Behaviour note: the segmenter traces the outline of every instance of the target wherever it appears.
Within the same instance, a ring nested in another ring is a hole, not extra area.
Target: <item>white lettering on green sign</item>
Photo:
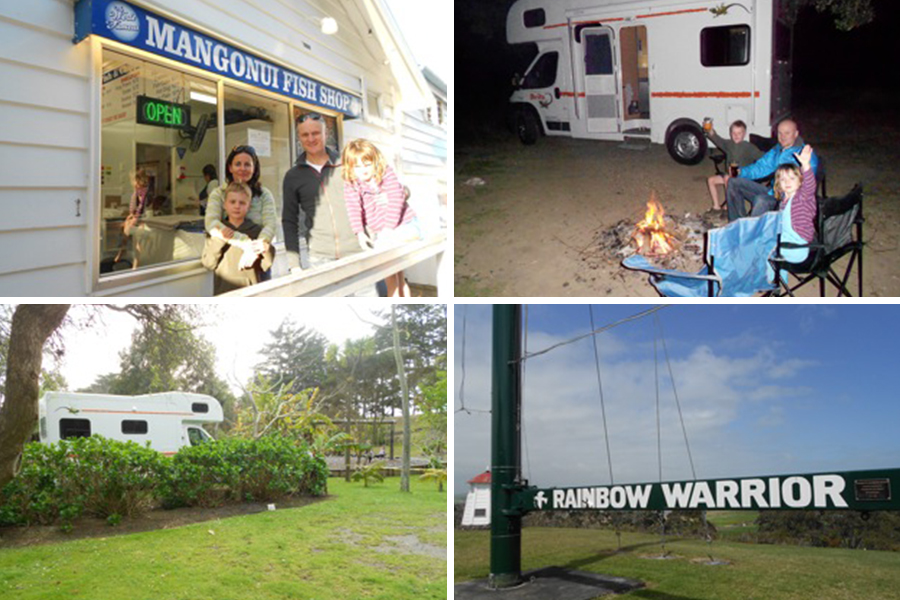
[[[548,499],[543,491],[534,496],[534,508],[540,509],[645,509],[652,503],[657,509],[662,508],[657,503],[663,499],[664,509],[701,509],[800,508],[817,509],[848,508],[847,502],[842,496],[847,484],[842,475],[828,474],[803,477],[797,476],[652,484],[605,486],[548,490],[552,496]]]

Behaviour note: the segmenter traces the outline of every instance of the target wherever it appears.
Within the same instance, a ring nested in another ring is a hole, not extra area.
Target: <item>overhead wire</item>
[[[658,329],[662,343],[668,371],[682,429],[693,480],[696,481],[697,477],[694,463],[679,398],[665,340],[665,336],[661,321],[657,315],[654,315],[654,320]],[[702,517],[710,562],[715,562],[712,553],[712,536],[710,533],[706,510],[702,510]]]
[[[610,485],[614,485],[614,475],[613,471],[609,438],[605,408],[605,403],[603,391],[599,357],[599,351],[597,345],[597,336],[595,335],[592,339],[600,401],[608,467],[610,480]],[[614,512],[613,519],[616,532],[618,550],[621,551],[621,534],[618,513]],[[589,310],[591,330],[595,330],[595,324],[593,310],[593,305],[588,305]]]
[[[524,355],[518,361],[525,361],[547,353],[560,347],[577,342],[590,336],[596,335],[628,322],[648,316],[658,311],[668,307],[668,304],[654,307],[607,325],[577,336],[573,338],[554,344],[542,350]]]
[[[660,412],[659,391],[658,360],[657,337],[656,332],[654,332],[654,367],[656,398],[656,413],[657,435],[658,463],[658,471],[659,483],[662,484],[662,468],[661,435]],[[666,516],[664,510],[660,510],[660,539],[662,556],[666,557],[665,536],[665,522]]]
[[[485,413],[490,414],[490,410],[467,408],[465,404],[466,361],[467,320],[467,309],[468,305],[463,304],[463,316],[461,354],[460,369],[461,371],[459,392],[460,406],[455,412],[464,412],[471,415],[473,412],[478,413]]]

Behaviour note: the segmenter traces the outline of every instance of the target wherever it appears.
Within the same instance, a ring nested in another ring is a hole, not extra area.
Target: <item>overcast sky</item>
[[[897,341],[900,337],[900,309],[895,305],[841,306],[833,305],[741,306],[675,305],[659,311],[698,478],[709,478],[896,467],[900,456],[900,401],[893,376],[897,371]],[[525,442],[523,469],[531,483],[542,487],[609,483],[609,477],[594,356],[589,338],[526,362],[523,405]],[[654,361],[654,322],[652,316],[618,327],[597,337],[615,483],[658,481]],[[457,305],[454,323],[454,408],[461,407],[463,310],[466,314],[465,405],[472,410],[490,409],[490,379],[491,305]],[[455,495],[466,493],[466,480],[482,472],[490,463],[490,414],[455,412],[454,417]],[[658,347],[663,480],[691,479],[691,472],[661,343]],[[590,330],[587,305],[530,306],[528,348],[531,352]],[[640,305],[595,305],[597,327],[649,308]]]
[[[201,333],[216,346],[219,375],[233,384],[235,377],[244,384],[261,358],[257,353],[271,338],[270,333],[289,315],[297,323],[304,324],[318,331],[335,343],[342,344],[346,339],[362,337],[373,333],[373,328],[359,319],[349,307],[350,301],[338,299],[302,301],[272,299],[210,304],[204,304],[204,314],[211,324],[200,329]],[[103,311],[103,323],[86,330],[67,328],[63,333],[66,344],[66,353],[62,369],[72,391],[90,385],[98,375],[119,371],[119,352],[129,346],[136,322],[126,315],[112,311]],[[371,314],[372,309],[385,308],[384,302],[360,300],[351,303],[358,314],[366,320],[377,320]],[[72,311],[73,316],[77,316],[81,308],[75,307]]]
[[[428,67],[449,85],[453,69],[453,42],[451,38],[453,29],[452,3],[438,0],[385,0],[399,26],[406,41],[416,60],[420,65]]]

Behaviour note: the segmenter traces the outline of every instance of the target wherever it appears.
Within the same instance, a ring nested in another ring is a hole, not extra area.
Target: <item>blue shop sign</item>
[[[75,44],[93,33],[143,50],[312,104],[339,112],[351,117],[359,117],[362,103],[358,97],[287,69],[128,3],[118,0],[78,0],[75,7]]]

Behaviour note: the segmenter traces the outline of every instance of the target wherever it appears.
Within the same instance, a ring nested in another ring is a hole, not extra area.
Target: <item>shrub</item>
[[[368,465],[359,467],[358,469],[354,471],[351,477],[352,481],[356,482],[363,481],[364,483],[364,487],[368,487],[370,481],[377,482],[381,482],[385,479],[382,470],[386,465],[382,460]]]
[[[217,506],[231,502],[275,500],[289,495],[302,494],[320,495],[324,492],[328,471],[324,459],[313,457],[307,446],[281,437],[266,437],[256,440],[232,439],[182,449],[173,459],[173,466],[166,488],[166,505]]]
[[[161,503],[166,507],[187,506],[209,507],[248,500],[268,501],[296,494],[322,495],[329,475],[325,459],[314,457],[305,444],[297,445],[289,439],[274,437],[252,440],[234,439],[184,448],[171,458],[130,441],[126,443],[94,436],[63,441],[52,445],[34,443],[26,446],[20,472],[0,493],[0,525],[60,523],[64,530],[71,530],[71,522],[82,514],[104,518],[111,525],[116,525],[124,518],[133,517]]]
[[[114,515],[131,517],[150,509],[157,501],[157,488],[168,467],[169,459],[155,451],[132,442],[121,442],[96,436],[62,441],[58,444],[46,445],[36,443],[27,445],[24,452],[21,472],[3,490],[3,506],[0,510],[0,522],[7,524],[46,524],[58,522],[69,523],[82,514],[105,518]]]

